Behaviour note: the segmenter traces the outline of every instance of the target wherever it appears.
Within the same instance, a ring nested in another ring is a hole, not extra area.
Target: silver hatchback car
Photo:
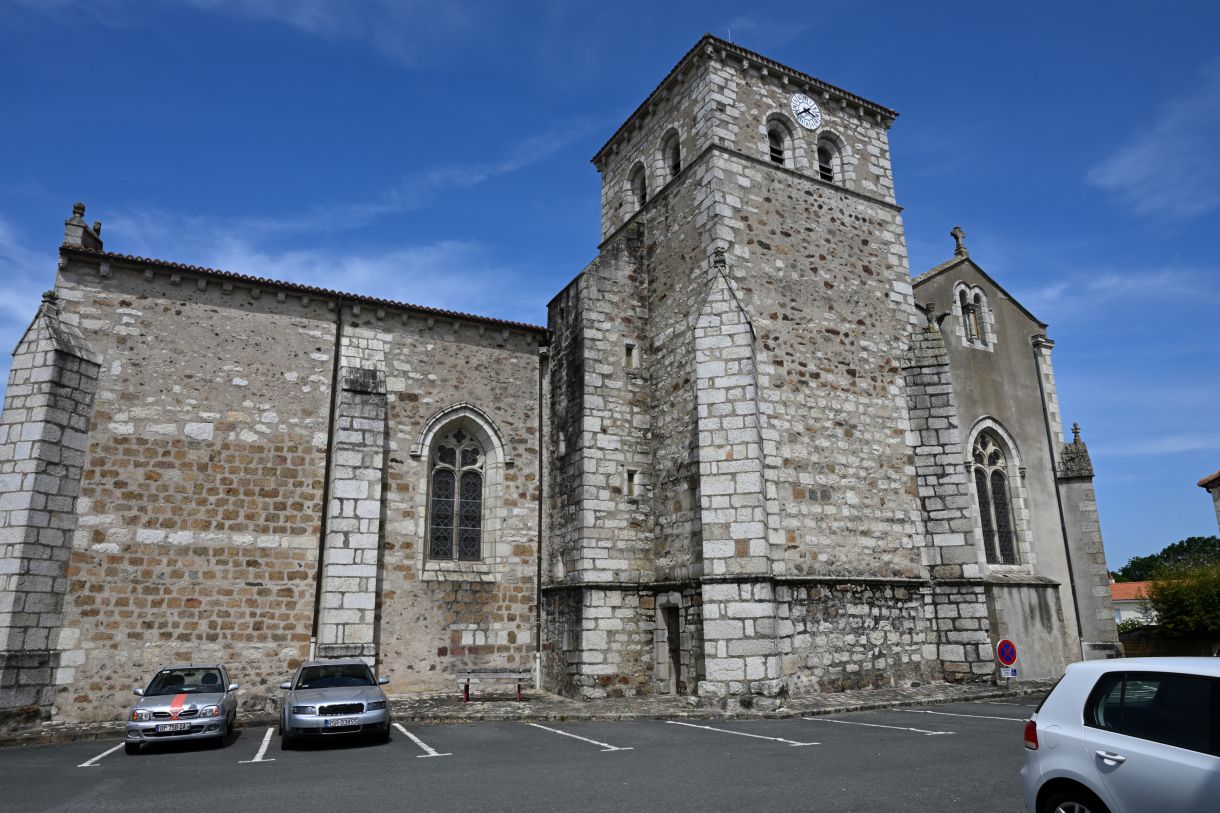
[[[1197,813],[1220,810],[1220,658],[1157,657],[1091,661],[1069,665],[1064,676],[1026,723],[1024,736],[1026,761],[1020,773],[1029,813]]]
[[[229,682],[229,676],[225,666],[217,665],[172,666],[159,670],[145,689],[134,688],[134,694],[141,698],[126,714],[125,753],[136,754],[144,743],[205,739],[221,745],[234,726],[236,713],[238,684]]]
[[[289,748],[300,738],[328,735],[365,733],[386,741],[389,737],[391,721],[387,698],[380,686],[390,682],[385,676],[377,680],[365,662],[355,659],[308,661],[299,667],[292,680],[280,685],[285,690],[280,726],[281,748]]]

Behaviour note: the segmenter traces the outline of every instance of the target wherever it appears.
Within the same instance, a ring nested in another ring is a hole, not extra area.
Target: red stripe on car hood
[[[173,719],[177,719],[180,712],[187,699],[187,694],[183,693],[175,696],[170,705],[170,711]]]

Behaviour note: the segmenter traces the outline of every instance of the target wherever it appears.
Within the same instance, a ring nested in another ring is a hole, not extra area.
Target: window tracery
[[[435,445],[431,460],[429,522],[429,557],[433,559],[456,559],[464,561],[479,561],[482,557],[482,542],[485,452],[478,441],[466,430],[458,428],[443,436]]]
[[[983,431],[977,436],[972,448],[972,465],[978,503],[986,561],[990,564],[1017,564],[1017,558],[1012,506],[1012,496],[1010,492],[1008,459],[1000,443],[990,431]]]

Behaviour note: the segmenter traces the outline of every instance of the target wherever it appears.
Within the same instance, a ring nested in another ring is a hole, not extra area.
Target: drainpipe
[[[544,484],[543,470],[544,462],[544,377],[549,356],[549,345],[541,345],[539,349],[538,383],[537,388],[537,468],[538,488],[537,511],[536,564],[535,633],[536,649],[534,657],[534,677],[535,689],[542,689],[542,584],[543,564]]]
[[[1046,397],[1039,351],[1040,347],[1050,341],[1043,334],[1032,336],[1032,344],[1038,385],[1044,418],[1044,422],[1051,464],[1051,471],[1066,562],[1078,636],[1078,644],[1081,660],[1085,660],[1083,627],[1081,619],[1070,546],[1067,533],[1065,516],[1057,471],[1055,467],[1056,453]]]
[[[343,332],[343,318],[344,298],[339,296],[336,304],[335,331],[331,381],[331,399],[328,420],[328,430],[325,450],[322,495],[322,510],[315,581],[315,588],[309,657],[312,659],[315,655],[318,634],[320,609],[323,587],[323,568],[326,540],[328,529],[328,516],[333,449],[335,436],[336,408],[339,390],[339,378],[341,363],[341,351]]]

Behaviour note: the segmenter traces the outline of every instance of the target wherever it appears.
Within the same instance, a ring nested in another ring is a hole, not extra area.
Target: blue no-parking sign
[[[1007,639],[1002,639],[997,646],[996,651],[998,661],[1005,667],[1011,667],[1017,660],[1017,649],[1014,643]]]

